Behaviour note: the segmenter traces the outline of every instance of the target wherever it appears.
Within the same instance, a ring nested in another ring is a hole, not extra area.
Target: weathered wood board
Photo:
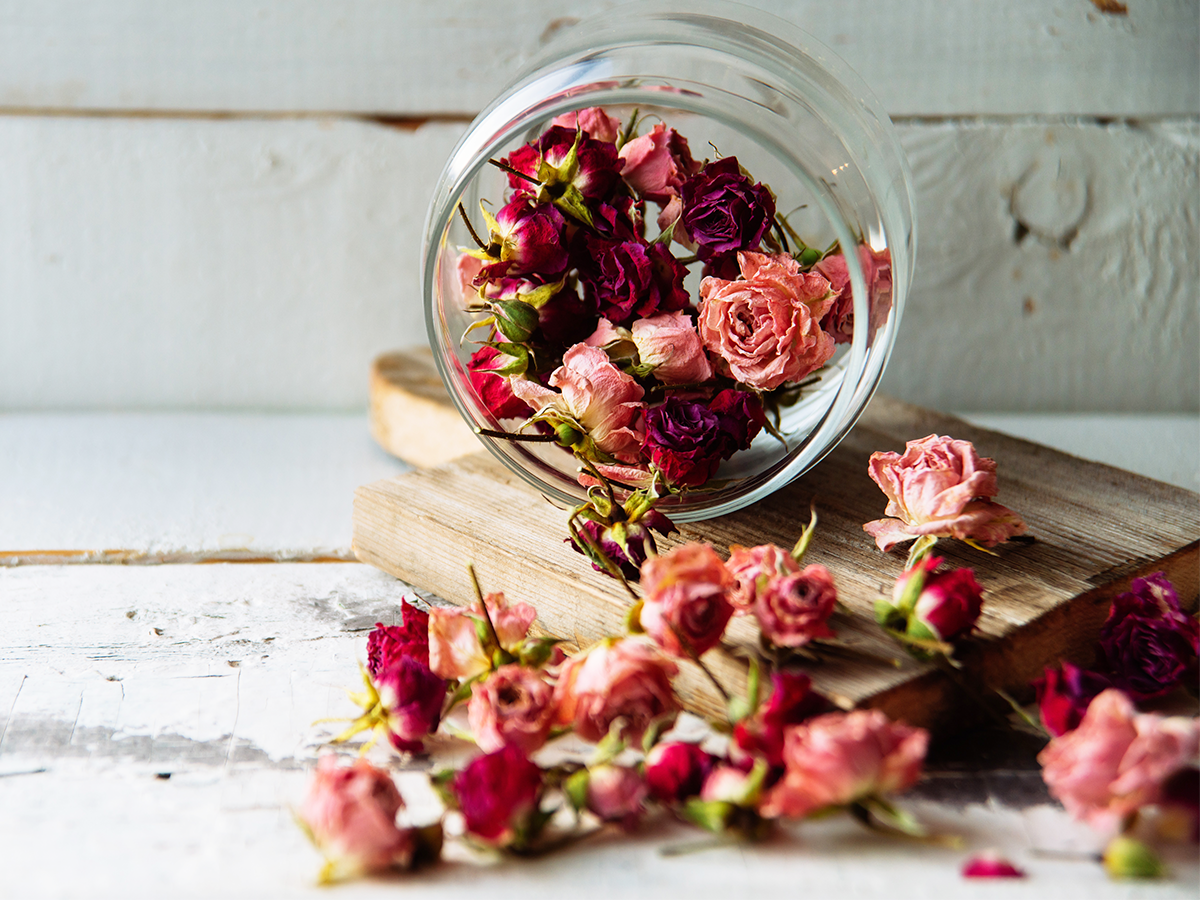
[[[935,668],[904,658],[896,666],[871,657],[904,657],[873,623],[872,604],[902,570],[903,553],[881,554],[860,525],[883,514],[886,499],[866,474],[868,455],[935,432],[973,441],[980,452],[999,461],[1000,500],[1026,517],[1034,543],[1010,542],[991,556],[954,541],[937,548],[952,564],[972,566],[986,592],[978,639],[966,656],[969,667],[989,684],[1020,695],[1046,664],[1065,656],[1086,663],[1112,597],[1138,575],[1165,570],[1191,609],[1197,601],[1200,548],[1200,497],[1191,492],[983,429],[956,418],[876,397],[851,435],[820,464],[784,490],[738,513],[682,527],[679,540],[706,540],[722,550],[732,544],[793,543],[814,504],[822,520],[808,557],[833,571],[843,607],[832,622],[840,638],[862,652],[823,650],[809,670],[819,687],[845,703],[883,708],[890,715],[935,728],[954,724],[967,696]],[[355,497],[354,548],[357,557],[456,604],[472,598],[464,565],[472,560],[486,588],[536,605],[542,629],[584,646],[606,634],[619,633],[629,600],[616,583],[596,572],[564,542],[566,516],[484,452],[362,487]],[[704,658],[720,679],[735,692],[744,685],[744,658],[755,651],[757,636],[752,621],[734,620],[725,643]],[[687,664],[680,687],[692,708],[711,713],[720,707],[700,672]]]

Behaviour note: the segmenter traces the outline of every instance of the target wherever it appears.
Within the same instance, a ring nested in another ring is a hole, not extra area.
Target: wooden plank
[[[210,121],[0,117],[0,318],[0,408],[362,409],[367,404],[366,368],[377,353],[426,343],[419,274],[423,217],[437,174],[464,125],[441,123],[411,131],[349,121]],[[1128,125],[946,122],[902,125],[900,135],[914,166],[920,234],[916,278],[884,388],[894,395],[940,409],[1195,411],[1200,405],[1200,256],[1200,127],[1195,122]]]
[[[6,0],[0,6],[0,106],[24,109],[362,112],[387,115],[474,114],[535,54],[550,35],[597,11],[615,9],[618,3],[577,0],[532,0],[502,16],[475,0],[338,3],[334,0],[211,0],[202,4],[166,4],[145,0]],[[1002,4],[969,0],[855,0],[834,4],[803,0],[750,0],[750,4],[796,23],[829,45],[863,76],[892,115],[1065,114],[1153,116],[1200,113],[1200,83],[1196,82],[1200,13],[1191,0],[1130,3],[1127,16],[1104,15],[1088,0],[1012,0]]]
[[[867,458],[875,449],[902,449],[904,442],[936,432],[974,441],[981,454],[998,459],[1002,501],[1024,515],[1037,543],[1007,545],[992,557],[954,543],[938,549],[954,564],[973,566],[986,590],[986,608],[967,664],[991,684],[1021,694],[1045,664],[1064,656],[1085,662],[1112,597],[1138,575],[1163,569],[1194,608],[1198,591],[1200,506],[1194,493],[971,426],[960,420],[878,397],[848,438],[815,468],[787,488],[741,512],[681,528],[683,539],[708,541],[718,547],[794,542],[812,504],[818,508],[822,524],[809,556],[834,572],[844,612],[833,623],[840,636],[868,654],[894,656],[894,650],[873,624],[872,606],[901,570],[902,556],[880,554],[860,525],[881,515],[886,500],[866,475]],[[485,585],[536,604],[544,630],[584,645],[619,631],[629,600],[613,581],[595,572],[562,541],[566,517],[489,456],[481,454],[363,487],[356,493],[354,547],[359,558],[454,603],[468,603],[472,595],[462,567],[473,559]],[[818,686],[848,703],[880,707],[893,716],[935,728],[962,722],[963,695],[937,671],[906,659],[897,668],[857,657],[832,654],[810,672]],[[738,619],[706,660],[731,691],[744,688],[743,657],[758,645],[750,622]],[[681,690],[692,707],[712,714],[720,703],[690,663],[681,677]]]

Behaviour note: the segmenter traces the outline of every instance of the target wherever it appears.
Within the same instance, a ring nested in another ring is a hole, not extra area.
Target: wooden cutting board
[[[792,546],[815,503],[821,522],[805,561],[826,565],[834,575],[842,608],[830,622],[847,648],[822,649],[807,668],[817,686],[844,705],[872,706],[912,723],[947,731],[970,718],[971,698],[936,668],[911,660],[873,622],[873,604],[903,569],[904,551],[881,554],[861,525],[882,515],[887,500],[867,475],[867,458],[876,450],[902,451],[906,441],[937,433],[973,441],[980,454],[997,459],[1000,491],[997,500],[1024,515],[1035,542],[1003,544],[993,556],[952,541],[940,542],[936,551],[954,565],[974,567],[986,600],[976,639],[964,656],[969,669],[988,684],[1025,697],[1029,682],[1062,656],[1086,665],[1112,599],[1139,575],[1165,570],[1188,609],[1195,609],[1200,583],[1200,494],[977,427],[952,417],[877,396],[849,436],[814,469],[768,498],[732,515],[680,527],[682,534],[660,543],[660,550],[683,541],[708,541],[723,552],[732,544]],[[629,599],[614,581],[598,573],[564,542],[566,513],[553,506],[484,451],[463,455],[463,436],[473,437],[444,394],[431,386],[432,359],[419,352],[385,356],[376,363],[372,408],[374,434],[391,436],[385,447],[403,458],[430,464],[442,452],[450,461],[361,487],[354,501],[354,551],[360,559],[458,605],[473,599],[465,563],[473,561],[484,588],[536,606],[541,629],[581,647],[620,630]],[[725,642],[704,659],[731,692],[744,689],[747,656],[758,646],[752,619],[732,621]],[[718,697],[694,665],[684,662],[678,686],[687,705],[700,713],[720,714]],[[419,427],[406,427],[410,396],[422,411]]]

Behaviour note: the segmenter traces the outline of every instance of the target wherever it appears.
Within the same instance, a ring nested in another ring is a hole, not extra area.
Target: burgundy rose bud
[[[834,707],[825,697],[812,689],[810,677],[804,673],[784,670],[772,673],[773,690],[769,698],[749,717],[738,722],[734,729],[732,746],[736,756],[762,757],[772,768],[783,766],[784,733],[786,728],[818,715],[833,711]]]
[[[1111,677],[1113,684],[1137,699],[1148,699],[1169,693],[1194,673],[1200,636],[1200,625],[1182,610],[1173,587],[1162,572],[1133,580],[1130,591],[1116,597],[1099,639],[1099,669]]]
[[[478,757],[456,774],[449,787],[464,818],[467,832],[479,841],[497,847],[522,846],[534,837],[538,828],[538,810],[543,784],[542,770],[517,747],[509,745],[497,751]]]
[[[607,557],[618,565],[627,580],[636,581],[640,578],[640,567],[657,548],[653,531],[665,536],[677,531],[674,525],[664,514],[651,510],[636,522],[626,521],[606,525],[590,520],[584,520],[580,527],[584,530]],[[576,552],[584,553],[583,549],[570,538],[568,538]],[[600,566],[593,562],[593,568],[598,571],[606,571]]]
[[[1052,736],[1059,736],[1075,729],[1083,717],[1092,699],[1112,684],[1107,677],[1075,666],[1069,662],[1063,660],[1059,669],[1046,667],[1044,676],[1034,682],[1042,724]]]
[[[391,666],[381,668],[374,681],[382,706],[388,712],[387,726],[391,743],[399,750],[412,752],[421,751],[423,738],[437,729],[448,683],[433,673],[426,664],[411,656],[401,656]]]
[[[721,462],[741,450],[747,449],[765,422],[765,415],[760,400],[751,392],[725,389],[708,402],[669,397],[660,405],[648,410],[646,416],[646,437],[643,450],[671,484],[681,487],[697,487],[706,483],[715,473]]]
[[[907,633],[912,637],[943,641],[948,641],[966,634],[974,627],[982,608],[982,590],[969,567],[940,572],[933,571],[926,575],[923,587],[909,617]],[[940,559],[933,558],[935,568]]]
[[[542,182],[553,191],[561,194],[566,186],[571,185],[585,198],[593,200],[607,196],[618,177],[622,166],[615,144],[584,135],[580,141],[576,129],[553,125],[537,140],[519,148],[503,161],[516,170]],[[509,184],[513,189],[524,192],[537,188],[531,181],[509,173]],[[574,146],[576,159],[574,167],[569,166],[569,156]]]
[[[635,768],[606,764],[589,770],[586,800],[586,808],[603,821],[618,823],[625,830],[633,830],[639,823],[648,793],[647,781]]]
[[[601,315],[616,325],[624,325],[634,318],[644,318],[658,313],[683,309],[689,304],[689,297],[682,284],[688,271],[671,254],[665,244],[647,244],[639,240],[613,240],[589,235],[585,239],[586,252],[579,261],[580,274],[589,298],[593,298]]]
[[[534,413],[523,401],[513,394],[508,379],[489,371],[503,364],[510,358],[491,347],[481,347],[472,356],[467,366],[471,383],[483,409],[497,419],[514,418],[526,418]]]
[[[705,781],[716,764],[717,757],[702,750],[697,744],[680,742],[657,743],[646,756],[644,765],[646,781],[652,796],[661,802],[671,804],[679,804],[692,797],[699,795]]]
[[[400,656],[412,656],[427,667],[429,663],[428,613],[402,599],[402,625],[388,626],[378,623],[369,635],[367,644],[368,672],[374,677],[379,675],[380,671],[391,667]]]
[[[697,254],[702,260],[721,253],[758,248],[774,217],[775,201],[768,188],[760,183],[755,183],[742,173],[736,157],[730,156],[710,163],[681,186],[683,205],[681,223],[697,246]]]
[[[565,218],[553,205],[536,203],[526,196],[516,196],[493,217],[484,212],[489,224],[489,245],[486,251],[491,261],[486,263],[476,277],[474,284],[478,288],[507,276],[535,274],[547,279],[564,271],[567,266],[568,256],[565,238]]]
[[[1024,878],[1026,873],[1012,864],[1009,860],[993,852],[983,852],[968,859],[962,869],[962,876],[966,878]]]

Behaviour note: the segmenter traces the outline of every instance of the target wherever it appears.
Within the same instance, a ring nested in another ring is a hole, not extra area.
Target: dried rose
[[[804,673],[782,670],[772,673],[773,690],[768,700],[749,716],[738,722],[734,729],[731,750],[735,758],[760,757],[773,767],[784,766],[783,752],[787,728],[822,714],[832,711],[833,707],[825,697],[813,690],[809,676]]]
[[[671,681],[678,671],[676,665],[666,658],[652,645],[639,639],[605,640],[565,662],[556,687],[557,723],[571,726],[583,740],[597,742],[607,734],[611,725],[619,718],[624,720],[623,737],[638,741],[653,721],[673,716],[680,708]]]
[[[823,258],[815,265],[814,269],[829,280],[835,296],[834,303],[821,321],[822,330],[831,335],[836,343],[847,343],[852,340],[854,328],[854,305],[848,267],[844,256],[840,253]],[[863,243],[857,249],[868,291],[868,308],[870,315],[868,341],[872,338],[877,330],[886,321],[892,305],[892,277],[890,251],[886,249],[876,252]]]
[[[471,384],[483,410],[489,413],[496,419],[515,418],[525,418],[532,414],[532,410],[521,400],[514,395],[507,377],[500,376],[489,370],[504,364],[509,358],[491,347],[481,347],[473,353],[467,365]]]
[[[428,613],[403,599],[401,608],[402,624],[398,626],[388,626],[378,623],[368,636],[367,649],[367,670],[373,676],[377,676],[381,669],[392,665],[398,656],[413,656],[428,667],[429,661]]]
[[[1200,726],[1196,719],[1136,713],[1130,698],[1119,690],[1109,688],[1093,699],[1077,728],[1051,740],[1038,757],[1049,792],[1062,803],[1072,815],[1097,827],[1112,828],[1143,805],[1156,803],[1161,797],[1164,783],[1177,772],[1194,763],[1200,751]]]
[[[663,742],[655,745],[646,756],[644,764],[646,781],[652,796],[663,803],[678,804],[699,794],[706,779],[718,758],[702,750],[697,744],[681,742]]]
[[[555,117],[551,124],[574,131],[578,128],[589,137],[601,142],[616,143],[621,132],[621,122],[599,107],[590,107]]]
[[[719,642],[734,611],[726,596],[735,582],[710,544],[687,543],[646,561],[641,568],[641,583],[644,595],[640,618],[641,626],[668,654],[679,657],[700,656]]]
[[[478,623],[483,620],[483,611],[477,605],[461,609],[449,609],[436,607],[431,610],[429,627],[431,668],[435,674],[448,679],[469,679],[492,669],[494,649],[512,650],[523,640],[536,617],[536,611],[528,604],[521,602],[509,606],[501,591],[484,595],[488,612],[501,648],[486,648],[480,640]]]
[[[737,581],[737,585],[730,595],[730,600],[739,612],[748,613],[755,603],[760,582],[764,586],[771,580],[777,577],[798,572],[801,568],[789,551],[772,544],[747,548],[737,545],[730,547],[730,556],[725,565]]]
[[[586,296],[595,304],[601,315],[618,325],[628,324],[630,320],[683,309],[691,300],[683,284],[688,270],[670,254],[669,247],[662,243],[648,244],[636,238],[625,240],[588,235],[585,239],[586,250],[577,261]]]
[[[836,605],[837,593],[830,571],[822,565],[809,565],[800,571],[768,580],[758,591],[752,611],[756,618],[763,636],[775,646],[797,648],[815,639],[833,637],[834,633],[826,624]]]
[[[543,788],[543,772],[518,746],[507,745],[497,751],[477,757],[455,775],[449,786],[458,807],[463,814],[467,833],[483,843],[498,847],[523,846],[535,836],[540,824],[539,805]]]
[[[886,552],[897,544],[925,535],[970,540],[989,548],[1027,530],[1021,516],[989,499],[997,493],[995,460],[978,456],[971,442],[934,435],[919,440],[908,442],[903,456],[892,452],[875,452],[869,460],[869,474],[889,498],[884,518],[865,524],[863,529],[874,537],[879,548]]]
[[[386,724],[389,740],[398,751],[416,752],[422,749],[422,739],[436,730],[439,724],[448,682],[432,672],[428,666],[411,656],[400,656],[391,665],[382,667],[373,679],[382,706],[387,714]]]
[[[714,373],[692,318],[683,312],[666,312],[651,317],[634,320],[630,329],[631,339],[637,348],[640,365],[651,368],[652,375],[662,383],[671,385],[698,384],[710,380]]]
[[[1034,681],[1042,724],[1052,736],[1057,737],[1075,729],[1079,724],[1092,700],[1101,692],[1112,686],[1111,681],[1104,675],[1079,668],[1064,659],[1058,668],[1046,668],[1043,677]]]
[[[616,148],[611,141],[584,135],[580,141],[575,128],[553,125],[540,138],[515,150],[504,162],[519,172],[538,180],[561,195],[567,186],[574,188],[585,198],[593,200],[607,196],[618,178],[621,165]],[[526,179],[510,174],[508,178],[510,186],[521,193],[538,187]],[[575,158],[573,165],[570,158],[573,150]]]
[[[405,805],[389,774],[360,758],[347,766],[340,765],[334,755],[321,757],[298,815],[314,842],[330,862],[322,876],[323,881],[383,871],[393,867],[406,868],[412,861],[414,849],[413,832],[396,826],[396,815]]]
[[[497,750],[508,744],[515,745],[528,755],[545,744],[554,719],[553,687],[535,670],[519,664],[508,664],[500,667],[485,679],[474,683],[468,707],[468,722],[479,748],[489,752]]]
[[[1099,668],[1112,679],[1113,685],[1126,691],[1136,699],[1148,699],[1169,693],[1191,676],[1193,683],[1200,630],[1197,621],[1183,612],[1173,587],[1162,572],[1133,580],[1130,591],[1117,596],[1101,631],[1098,646]]]
[[[964,863],[962,870],[962,876],[966,878],[1024,878],[1026,873],[1012,864],[1009,860],[993,852],[984,852],[973,856]]]
[[[707,402],[670,396],[661,404],[648,410],[646,415],[644,452],[671,485],[678,487],[699,487],[711,480],[722,461],[747,448],[767,420],[761,402],[752,392],[725,389]]]
[[[563,365],[551,373],[550,384],[561,389],[561,394],[526,379],[512,379],[513,392],[541,415],[566,417],[581,426],[599,450],[625,461],[636,461],[642,438],[640,419],[644,406],[641,402],[645,390],[633,379],[613,365],[604,351],[581,343],[573,346],[564,354]]]
[[[626,579],[636,581],[640,576],[640,568],[657,546],[653,536],[654,531],[665,536],[677,531],[675,525],[663,513],[651,510],[634,521],[626,520],[607,525],[591,520],[584,520],[580,526],[606,556],[620,567]],[[576,552],[585,552],[577,543],[568,538]],[[602,572],[607,570],[593,562],[593,568]],[[625,480],[616,475],[618,481]]]
[[[709,163],[681,185],[682,210],[680,222],[689,238],[697,245],[697,255],[703,260],[716,253],[757,249],[770,226],[775,213],[775,202],[768,187],[751,181],[741,170],[736,157],[729,156]]]
[[[903,791],[915,783],[920,774],[928,743],[928,732],[889,719],[879,710],[857,710],[849,713],[830,713],[787,728],[785,735],[784,752],[785,774],[763,797],[759,812],[769,818],[787,817],[798,818],[828,807],[842,806],[859,801]]]
[[[645,777],[635,769],[623,766],[605,764],[589,770],[586,803],[587,809],[604,821],[619,823],[624,830],[633,830],[639,823],[649,791]]]
[[[622,146],[619,152],[622,163],[621,176],[641,197],[664,204],[679,192],[684,180],[696,173],[701,166],[692,158],[687,140],[674,129],[659,122],[649,133],[632,139]]]
[[[493,217],[485,209],[484,214],[489,226],[489,246],[479,253],[486,255],[483,266],[472,284],[477,288],[506,276],[536,274],[544,278],[561,273],[567,268],[568,257],[565,235],[565,218],[553,205],[536,203],[524,195],[515,197]]]
[[[725,364],[734,379],[757,390],[772,390],[784,384],[799,381],[825,364],[834,353],[834,340],[821,330],[819,323],[831,302],[830,284],[818,273],[800,271],[797,262],[785,253],[774,257],[746,251],[737,255],[744,279],[731,281],[711,277],[703,279],[700,286],[699,332],[706,347]]]
[[[882,601],[877,606],[877,618],[882,610],[893,610],[904,618],[904,630],[909,636],[923,640],[950,641],[967,633],[973,628],[982,611],[982,590],[970,568],[937,571],[944,559],[927,554],[899,576],[894,587],[892,607]],[[881,624],[889,624],[885,619]]]

